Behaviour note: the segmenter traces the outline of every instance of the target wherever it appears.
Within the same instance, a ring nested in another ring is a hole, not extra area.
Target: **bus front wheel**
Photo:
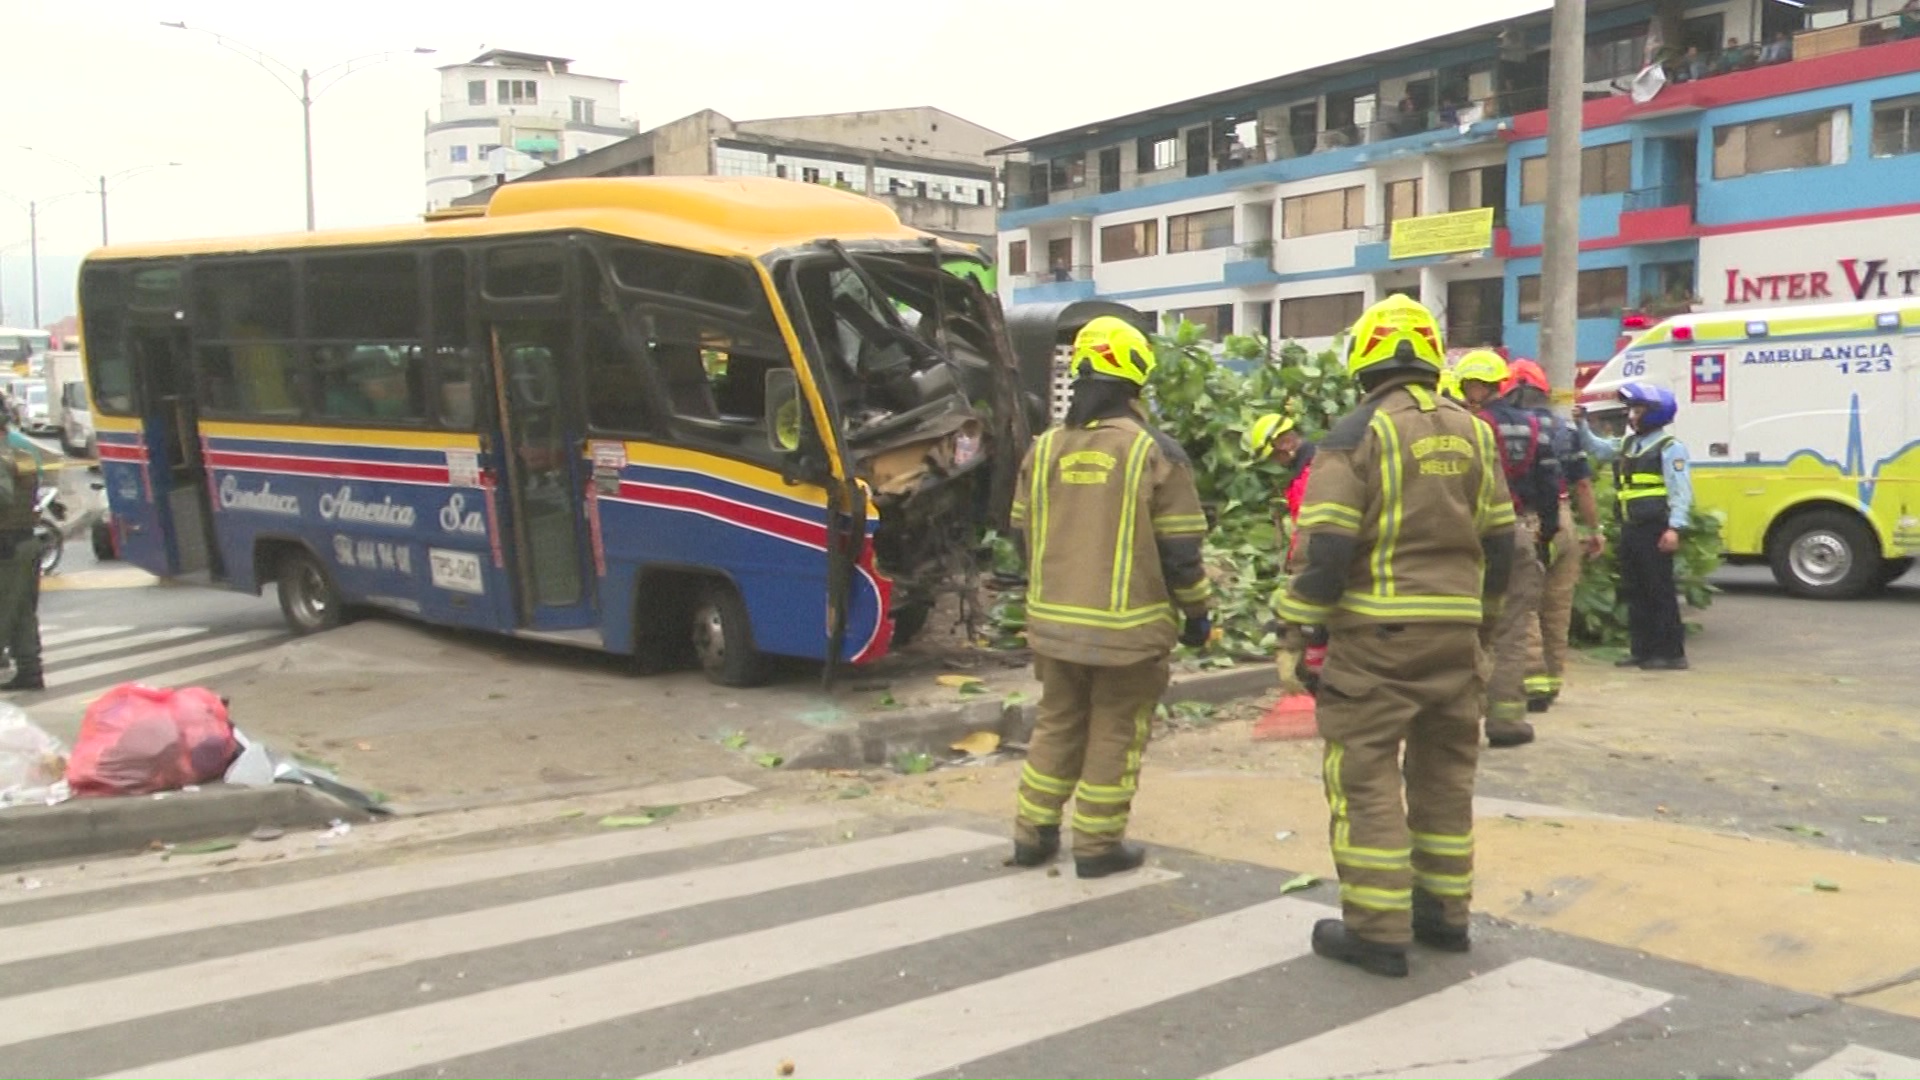
[[[337,591],[326,572],[312,556],[303,551],[288,554],[281,561],[278,578],[278,590],[281,609],[288,624],[298,634],[310,634],[335,628],[343,622],[344,608]]]
[[[769,659],[755,648],[748,611],[738,592],[730,584],[716,582],[705,589],[694,606],[691,633],[694,654],[708,678],[716,684],[732,687],[752,687],[765,683],[770,671]]]

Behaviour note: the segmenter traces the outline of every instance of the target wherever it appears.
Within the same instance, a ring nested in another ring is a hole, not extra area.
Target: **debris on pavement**
[[[1840,887],[1838,883],[1830,879],[1822,877],[1815,877],[1812,882],[1813,888],[1818,891],[1835,892],[1839,891]]]
[[[1283,895],[1305,890],[1319,884],[1321,879],[1310,873],[1300,873],[1282,884],[1279,891]]]
[[[281,839],[284,835],[284,830],[276,826],[264,825],[257,828],[248,837],[254,841],[267,842]]]
[[[67,763],[66,747],[58,739],[32,723],[22,710],[9,704],[0,704],[0,808],[17,805],[54,805],[69,797],[70,790],[65,778]]]
[[[973,732],[950,744],[950,749],[974,756],[983,756],[996,750],[1001,742],[1001,737],[997,732],[986,730]]]
[[[173,790],[221,777],[240,752],[224,699],[200,686],[165,690],[128,682],[109,689],[87,707],[71,757],[67,760],[66,779],[76,796],[140,795]]]
[[[331,838],[343,837],[351,833],[351,825],[346,821],[339,819],[334,819],[329,823],[329,827],[323,836]]]
[[[316,764],[302,764],[274,752],[264,743],[251,739],[238,727],[232,729],[233,737],[241,748],[222,778],[230,786],[265,787],[277,783],[290,783],[312,787],[349,805],[371,813],[384,815],[391,812],[379,798],[340,782],[332,772]]]

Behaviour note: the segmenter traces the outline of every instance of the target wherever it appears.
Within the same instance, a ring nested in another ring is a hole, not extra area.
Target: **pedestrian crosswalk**
[[[158,685],[179,685],[237,671],[258,663],[261,651],[287,639],[289,632],[280,626],[217,628],[195,625],[147,626],[70,624],[46,620],[42,625],[43,663],[48,689],[42,694],[17,700],[35,716],[53,719],[78,715],[101,690],[121,682],[140,681]]]
[[[651,828],[523,838],[515,846],[393,851],[343,867],[289,862],[0,904],[0,1074],[154,1077],[461,1076],[763,1077],[1015,1076],[1372,1077],[1665,1075],[1920,1076],[1920,1024],[1844,1005],[1815,1010],[1794,994],[1580,943],[1485,929],[1471,955],[1419,954],[1413,979],[1382,981],[1309,955],[1310,924],[1333,910],[1320,899],[1279,895],[1276,873],[1161,852],[1145,870],[1098,881],[1001,866],[1006,838],[964,822],[883,820],[838,803],[673,816]]]

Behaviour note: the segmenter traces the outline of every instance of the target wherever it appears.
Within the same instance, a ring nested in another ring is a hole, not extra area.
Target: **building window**
[[[1581,157],[1581,196],[1613,194],[1628,191],[1631,186],[1631,145],[1628,141],[1583,149]],[[1527,205],[1545,203],[1547,183],[1547,158],[1540,156],[1522,160],[1521,203]]]
[[[486,85],[486,80],[471,80],[467,85],[469,105],[479,106],[487,104]]]
[[[1920,95],[1873,102],[1872,155],[1876,157],[1888,157],[1920,151]]]
[[[1577,318],[1616,318],[1627,306],[1628,273],[1624,266],[1580,271],[1577,280]],[[1542,313],[1541,278],[1536,274],[1518,278],[1518,320],[1522,322],[1538,322]]]
[[[1179,163],[1180,138],[1177,131],[1140,138],[1136,142],[1136,172],[1145,173],[1174,168]]]
[[[1494,209],[1496,222],[1504,220],[1507,170],[1505,164],[1459,170],[1449,176],[1449,210],[1456,211],[1490,207]]]
[[[1647,36],[1644,22],[1627,25],[1611,31],[1602,31],[1589,34],[1586,40],[1584,82],[1598,82],[1633,75],[1644,66]]]
[[[814,184],[820,183],[821,171],[818,167],[804,166],[801,170],[801,178],[803,182]]]
[[[1024,276],[1028,271],[1028,241],[1021,240],[1009,242],[1007,253],[1007,271],[1010,276]]]
[[[1202,340],[1218,341],[1233,332],[1233,305],[1225,304],[1166,311],[1164,317],[1171,326],[1176,328],[1182,320],[1195,324],[1200,330]]]
[[[1396,221],[1419,216],[1421,181],[1417,178],[1387,183],[1385,190],[1384,208],[1386,224],[1390,227]]]
[[[1358,292],[1281,299],[1280,304],[1280,337],[1291,340],[1332,337],[1346,332],[1359,317],[1364,307],[1364,294]]]
[[[1503,332],[1503,300],[1504,282],[1500,277],[1449,282],[1447,286],[1445,340],[1450,347],[1486,347],[1500,344]]]
[[[1048,269],[1059,280],[1067,280],[1071,278],[1073,263],[1072,239],[1064,237],[1049,240],[1047,244]]]
[[[570,99],[571,118],[574,123],[592,125],[595,121],[595,102],[591,99],[574,97]]]
[[[1085,154],[1075,154],[1065,157],[1052,159],[1047,164],[1050,191],[1061,191],[1081,187],[1085,181]]]
[[[522,104],[537,104],[537,83],[533,80],[502,80],[496,82],[496,99],[499,104],[521,105]]]
[[[455,163],[463,163],[469,160],[469,147],[463,144],[461,145],[454,145],[449,148],[449,161]]]
[[[1283,238],[1294,238],[1361,228],[1365,223],[1365,187],[1356,186],[1283,199]]]
[[[1714,129],[1714,177],[1721,179],[1773,171],[1833,164],[1833,111],[1823,110]]]
[[[1159,251],[1158,219],[1149,219],[1144,221],[1104,227],[1100,235],[1100,253],[1102,262],[1112,262],[1157,255]]]
[[[1227,247],[1233,243],[1233,211],[1231,207],[1196,213],[1169,217],[1167,221],[1167,249],[1170,254]]]
[[[491,163],[491,158],[500,148],[498,144],[483,143],[478,146],[478,155],[483,162]]]

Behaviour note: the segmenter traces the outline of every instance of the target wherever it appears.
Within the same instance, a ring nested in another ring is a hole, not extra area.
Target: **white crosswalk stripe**
[[[1657,1073],[1730,1074],[1725,1047],[1703,1049],[1649,1035],[1696,999],[1722,1010],[1727,986],[1702,987],[1699,971],[1661,977],[1648,962],[1598,971],[1572,958],[1486,952],[1451,958],[1421,951],[1415,980],[1383,982],[1308,955],[1311,925],[1334,909],[1299,897],[1207,896],[1247,880],[1233,867],[1170,857],[1137,872],[1091,882],[1063,873],[1002,869],[1003,834],[933,822],[900,828],[841,804],[680,816],[655,827],[451,852],[392,851],[373,865],[254,867],[246,878],[169,879],[0,907],[0,1075],[220,1076],[597,1075],[664,1077],[1023,1075],[1374,1077],[1649,1075],[1645,1056],[1608,1064],[1604,1053],[1658,1053]],[[1805,1017],[1775,1037],[1757,1022],[1736,1038],[1811,1078],[1918,1075],[1920,1059],[1864,1045],[1840,1020],[1824,1035]],[[1920,1048],[1919,1023],[1887,1046]]]
[[[105,688],[121,682],[138,681],[152,685],[171,686],[203,680],[257,665],[263,650],[291,635],[282,627],[219,632],[204,626],[71,626],[48,624],[42,626],[43,664],[50,695],[22,702],[36,718],[72,719]]]

